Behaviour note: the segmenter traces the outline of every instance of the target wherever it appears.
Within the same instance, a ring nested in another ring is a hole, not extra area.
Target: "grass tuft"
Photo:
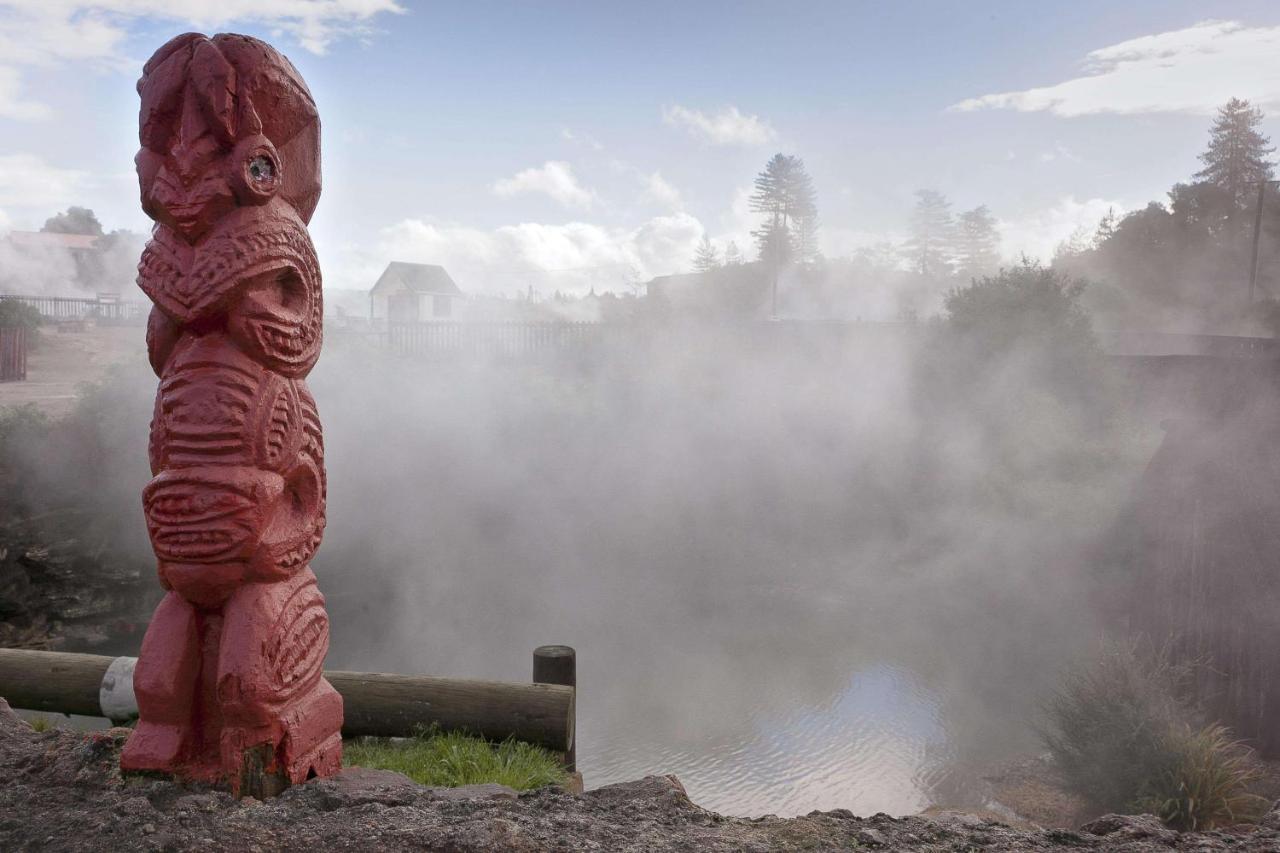
[[[1152,812],[1177,830],[1208,830],[1218,826],[1258,820],[1269,804],[1248,790],[1260,777],[1252,752],[1230,736],[1229,730],[1215,722],[1204,726],[1194,708],[1181,699],[1194,669],[1172,664],[1166,649],[1143,655],[1133,646],[1112,647],[1090,665],[1072,672],[1046,706],[1047,723],[1040,732],[1068,788],[1102,811],[1122,813]]]
[[[1215,827],[1259,820],[1270,807],[1270,801],[1249,792],[1249,787],[1259,781],[1262,775],[1249,749],[1231,738],[1229,730],[1219,724],[1211,724],[1199,730],[1183,727],[1170,733],[1167,742],[1171,765],[1147,784],[1148,793],[1138,801],[1137,806],[1158,816],[1169,826],[1180,831],[1208,830]]]
[[[434,729],[425,729],[412,738],[359,738],[344,743],[344,766],[392,770],[406,775],[424,785],[450,787],[474,784],[497,783],[519,790],[528,790],[567,782],[567,776],[556,754],[538,746],[510,739],[497,743],[459,732],[444,733]]]

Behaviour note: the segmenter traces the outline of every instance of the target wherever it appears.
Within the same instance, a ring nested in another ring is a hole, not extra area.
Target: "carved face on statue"
[[[136,158],[143,210],[193,245],[220,219],[236,207],[264,204],[278,196],[294,210],[305,225],[309,220],[320,195],[318,116],[310,93],[289,61],[264,43],[241,36],[185,34],[170,41],[149,60],[137,88],[141,97],[140,126],[141,149]]]
[[[311,777],[333,775],[341,766],[342,698],[322,676],[330,627],[310,561],[320,545],[327,515],[321,421],[304,380],[320,353],[322,334],[321,277],[306,225],[320,196],[319,126],[313,99],[289,62],[269,45],[247,36],[187,34],[169,41],[146,65],[141,79],[140,150],[136,158],[143,209],[157,222],[139,265],[138,286],[155,302],[147,326],[148,358],[160,379],[151,427],[149,452],[153,478],[142,493],[145,518],[165,595],[147,629],[133,680],[141,718],[121,754],[122,772],[162,773],[264,798]]]
[[[139,265],[139,285],[155,303],[146,336],[152,365],[162,378],[152,428],[153,481],[143,495],[149,527],[164,583],[195,602],[216,603],[242,581],[280,579],[305,566],[318,546],[324,525],[324,476],[319,423],[314,404],[301,381],[320,353],[322,330],[320,272],[305,226],[320,195],[318,118],[310,94],[288,61],[264,43],[237,35],[184,35],[169,42],[147,64],[139,84],[141,149],[136,157],[143,208],[158,223]]]
[[[136,157],[143,207],[159,224],[141,260],[139,284],[162,312],[152,318],[147,339],[153,366],[159,374],[177,338],[176,325],[198,332],[225,328],[242,348],[277,372],[290,376],[305,376],[320,354],[322,310],[318,263],[305,229],[320,192],[318,119],[310,93],[287,60],[263,43],[235,35],[183,35],[168,43],[146,66],[140,83],[142,148]]]

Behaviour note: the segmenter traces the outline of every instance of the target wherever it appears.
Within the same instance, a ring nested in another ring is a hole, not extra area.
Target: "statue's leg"
[[[329,775],[341,765],[342,697],[323,679],[321,670],[328,645],[328,622],[314,576],[308,568],[290,578],[276,583],[250,583],[237,590],[227,601],[218,668],[218,699],[224,725],[221,741],[223,772],[244,788],[257,787],[256,777],[265,777],[268,785],[300,783],[311,775]]]
[[[127,742],[121,756],[121,768],[127,771],[177,772],[192,747],[195,692],[201,664],[197,625],[197,615],[192,605],[174,592],[169,592],[158,606],[146,631],[139,660],[134,673],[134,687],[141,718]]]

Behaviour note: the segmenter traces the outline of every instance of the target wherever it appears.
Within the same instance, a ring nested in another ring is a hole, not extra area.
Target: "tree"
[[[922,190],[916,192],[917,201],[910,220],[911,236],[904,248],[909,262],[914,271],[925,277],[942,277],[950,274],[952,261],[953,222],[949,203],[943,195],[933,190]]]
[[[714,270],[721,265],[717,250],[704,233],[695,253],[693,264],[695,272],[704,273]]]
[[[1250,106],[1249,101],[1233,98],[1219,110],[1210,132],[1210,141],[1207,150],[1198,157],[1205,167],[1194,175],[1196,180],[1214,184],[1228,193],[1236,208],[1242,209],[1247,207],[1259,181],[1271,180],[1274,165],[1267,157],[1275,150],[1270,141],[1258,128],[1264,117],[1261,110]]]
[[[724,257],[724,266],[736,266],[744,263],[740,249],[737,247],[736,242],[731,240],[726,247]]]
[[[1113,207],[1109,207],[1107,212],[1101,219],[1093,236],[1091,247],[1096,250],[1114,235],[1117,225],[1117,216]]]
[[[1067,238],[1059,242],[1055,248],[1051,265],[1056,269],[1071,261],[1079,258],[1086,252],[1092,250],[1092,239],[1088,226],[1080,225],[1075,228]]]
[[[954,243],[955,263],[959,272],[966,277],[974,277],[995,272],[1000,265],[999,246],[999,234],[996,227],[996,221],[984,204],[959,214],[954,231]]]
[[[760,259],[781,266],[795,258],[806,262],[817,257],[816,243],[817,221],[816,197],[812,180],[799,157],[777,153],[768,162],[764,170],[756,176],[750,203],[752,212],[765,214],[760,228],[752,232],[758,247]]]
[[[103,237],[104,230],[93,211],[82,207],[72,206],[66,211],[46,220],[41,230],[50,233],[89,235]]]

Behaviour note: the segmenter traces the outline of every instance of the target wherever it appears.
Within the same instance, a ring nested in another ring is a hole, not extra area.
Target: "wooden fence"
[[[141,300],[125,300],[112,295],[102,295],[92,298],[13,295],[0,295],[0,301],[13,301],[35,308],[44,320],[55,322],[92,320],[106,324],[129,324],[145,322],[151,304]]]
[[[377,673],[326,671],[325,676],[344,699],[343,736],[409,737],[424,727],[437,726],[445,731],[464,731],[497,740],[511,738],[531,742],[564,754],[571,762],[575,744],[576,655],[570,647],[558,646],[535,649],[533,684]],[[0,648],[0,696],[15,708],[58,713],[108,717],[117,723],[137,717],[138,709],[132,681],[136,658]],[[549,656],[558,660],[552,671],[545,664]]]
[[[28,330],[23,326],[14,326],[10,327],[0,327],[0,382],[11,381],[26,381],[27,374]]]
[[[386,338],[389,349],[403,355],[484,359],[522,359],[550,353],[569,353],[585,350],[598,344],[603,338],[605,324],[593,322],[554,322],[486,321],[467,322],[444,321],[415,323],[392,323],[387,326]]]

